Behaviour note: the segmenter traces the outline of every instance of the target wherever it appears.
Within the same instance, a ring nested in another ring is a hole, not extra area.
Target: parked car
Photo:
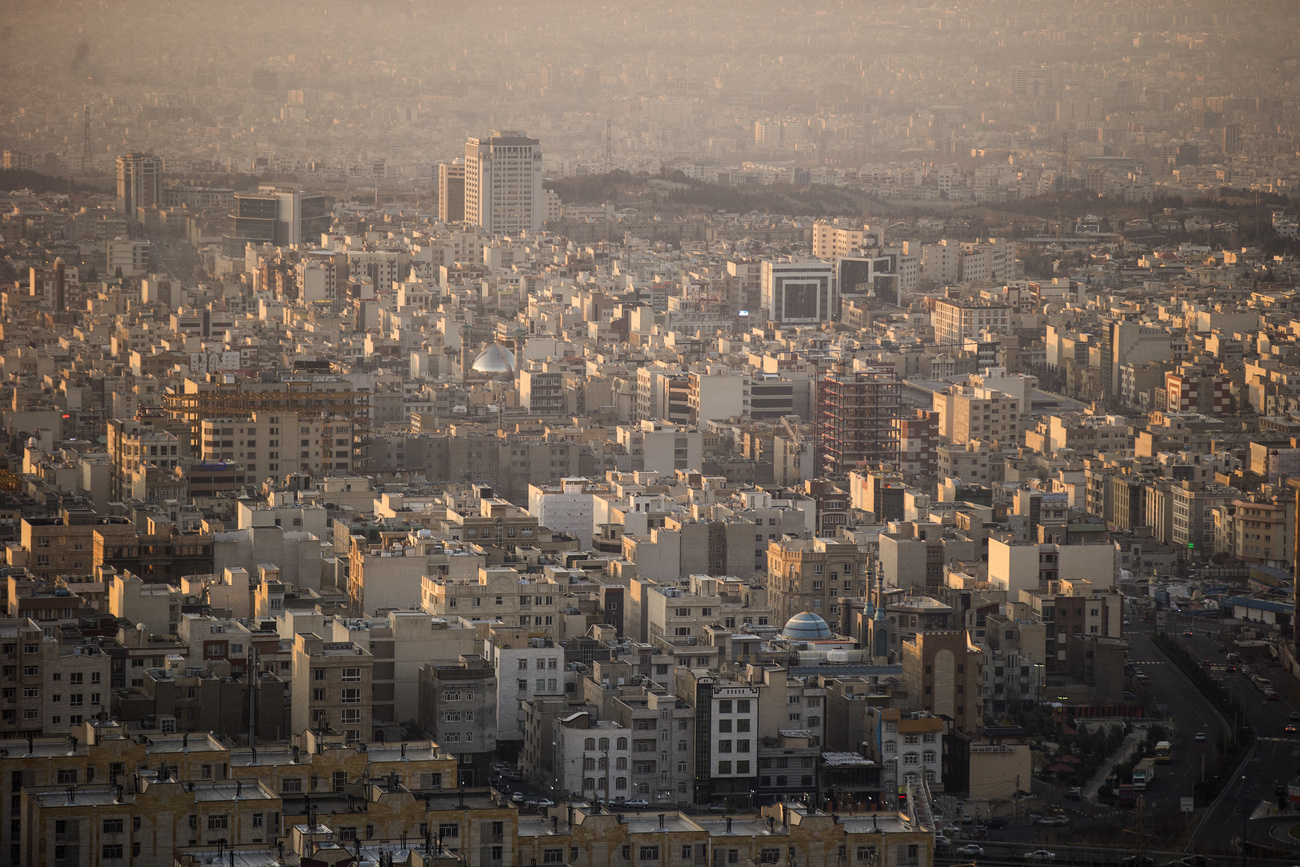
[[[936,851],[946,849],[951,845],[951,840],[943,834],[936,834],[934,842],[934,847]]]
[[[982,856],[984,852],[983,848],[977,844],[971,843],[956,849],[956,852],[963,855],[972,856]]]
[[[632,808],[642,808],[650,806],[649,802],[646,799],[636,798],[623,802],[624,806]]]
[[[524,801],[524,797],[523,792],[513,792],[510,796],[510,800],[516,803],[520,803]]]
[[[988,828],[984,825],[977,825],[974,831],[975,839],[987,839],[988,835]]]
[[[997,830],[1007,828],[1007,822],[1005,818],[995,817],[989,819],[986,823],[986,827],[991,830]]]
[[[1204,732],[1197,732],[1195,735],[1195,740],[1198,742],[1204,742],[1208,739]]]
[[[1040,849],[1025,853],[1024,859],[1030,861],[1051,861],[1055,859],[1055,853],[1044,849]]]
[[[1049,815],[1040,817],[1036,820],[1036,824],[1046,826],[1061,826],[1069,824],[1069,820],[1067,817],[1058,815]]]

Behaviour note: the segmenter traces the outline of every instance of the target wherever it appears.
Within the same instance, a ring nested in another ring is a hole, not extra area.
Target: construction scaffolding
[[[842,365],[829,370],[817,383],[815,427],[818,466],[824,476],[839,476],[861,467],[885,464],[896,464],[899,458],[899,436],[901,412],[901,385],[892,367],[854,370]]]

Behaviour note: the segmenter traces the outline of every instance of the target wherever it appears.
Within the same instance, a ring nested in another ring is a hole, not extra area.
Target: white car
[[[972,843],[955,849],[958,854],[969,856],[982,856],[984,853],[983,847]]]
[[[1023,859],[1031,861],[1050,861],[1056,858],[1055,853],[1042,849],[1026,852]]]
[[[649,801],[639,798],[624,801],[621,805],[632,808],[642,808],[650,806]]]
[[[1200,742],[1205,742],[1207,739],[1205,732],[1197,732],[1195,735],[1195,741]]]
[[[951,840],[947,837],[941,834],[936,834],[934,842],[935,848],[936,850],[945,849],[951,845]]]

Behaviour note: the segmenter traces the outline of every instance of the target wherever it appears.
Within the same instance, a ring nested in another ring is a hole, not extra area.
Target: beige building
[[[1014,445],[1019,442],[1021,430],[1020,402],[1015,398],[992,389],[973,387],[966,385],[955,385],[935,392],[932,399],[934,412],[938,417],[938,435],[953,444],[963,444],[975,440],[997,443],[1001,445]]]
[[[785,624],[792,615],[807,611],[822,617],[829,622],[836,622],[839,614],[838,606],[840,597],[865,596],[865,577],[869,555],[853,543],[821,538],[808,540],[790,539],[774,540],[768,543],[768,583],[769,601],[776,624]]]
[[[955,728],[964,731],[974,731],[983,721],[983,678],[984,652],[972,643],[964,630],[921,632],[902,644],[903,679],[910,706],[952,720]]]
[[[313,633],[300,633],[294,636],[292,679],[292,726],[294,731],[317,730],[340,734],[348,741],[370,740],[372,720],[372,679],[374,663],[372,653],[350,642],[330,642]]]

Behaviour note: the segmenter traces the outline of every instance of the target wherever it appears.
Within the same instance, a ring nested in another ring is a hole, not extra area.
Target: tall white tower
[[[527,137],[522,131],[491,130],[487,137],[470,137],[467,142],[465,156],[465,185],[464,190],[465,220],[478,225],[495,234],[537,233],[543,222],[542,179],[542,153],[539,140]]]

